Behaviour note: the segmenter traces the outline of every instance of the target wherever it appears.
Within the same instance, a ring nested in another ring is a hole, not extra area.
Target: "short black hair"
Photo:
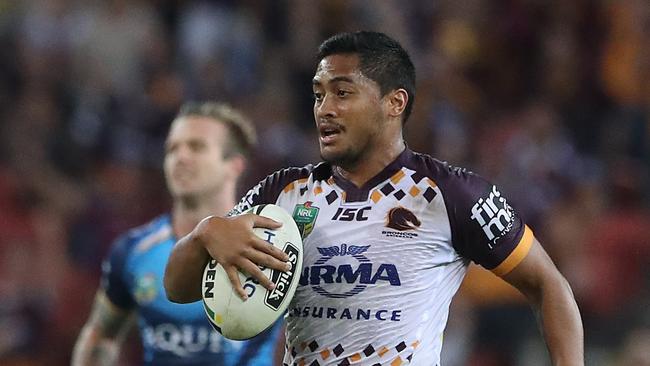
[[[188,102],[182,105],[175,119],[188,116],[205,117],[210,118],[225,125],[228,130],[229,136],[226,140],[226,145],[223,149],[225,158],[230,157],[235,154],[240,154],[248,158],[257,141],[255,129],[251,121],[239,111],[235,109],[228,103],[207,101],[209,102]]]
[[[317,62],[328,56],[338,54],[358,54],[360,62],[360,70],[364,76],[376,82],[379,86],[382,97],[391,91],[401,88],[405,89],[408,94],[408,100],[404,112],[403,123],[407,120],[410,115],[415,97],[415,87],[416,77],[415,68],[408,54],[398,41],[380,32],[364,31],[349,33],[339,33],[325,40],[318,49]]]

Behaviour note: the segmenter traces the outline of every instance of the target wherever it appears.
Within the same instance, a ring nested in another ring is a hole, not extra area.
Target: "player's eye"
[[[350,94],[352,94],[348,91],[344,90],[338,90],[337,92],[337,96],[342,98],[348,96]]]
[[[189,144],[189,148],[194,152],[199,152],[204,150],[205,149],[205,145],[203,142],[199,141],[191,141]]]
[[[314,100],[318,102],[322,101],[323,97],[323,94],[319,92],[313,92],[313,96]]]

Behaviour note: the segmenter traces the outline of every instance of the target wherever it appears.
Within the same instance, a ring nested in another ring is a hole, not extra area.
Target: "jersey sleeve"
[[[281,193],[297,181],[308,177],[313,169],[312,164],[301,168],[289,168],[278,171],[268,176],[248,191],[226,216],[232,216],[240,214],[254,206],[264,204],[276,204]]]
[[[525,224],[517,211],[510,206],[507,199],[496,186],[477,175],[464,170],[456,170],[453,184],[448,185],[445,199],[451,226],[453,247],[463,256],[475,262],[501,276],[505,275],[520,263],[527,254],[533,242],[533,233]]]
[[[125,279],[125,265],[129,252],[129,248],[132,246],[126,235],[115,241],[110,250],[109,254],[102,264],[102,272],[101,287],[110,301],[115,305],[123,309],[132,309],[135,305],[135,301],[132,296],[128,284]]]

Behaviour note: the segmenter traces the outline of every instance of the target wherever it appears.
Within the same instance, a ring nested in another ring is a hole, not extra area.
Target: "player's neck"
[[[338,173],[347,180],[356,186],[361,187],[367,182],[378,174],[383,170],[399,156],[403,152],[406,147],[403,138],[389,143],[379,145],[372,151],[367,153],[360,159],[350,166],[337,166],[336,168]]]
[[[179,197],[174,200],[172,211],[172,217],[174,232],[178,238],[187,235],[203,218],[211,215],[224,216],[234,207],[235,201],[234,185],[231,189],[221,189],[218,193],[207,195],[199,195],[188,197]]]

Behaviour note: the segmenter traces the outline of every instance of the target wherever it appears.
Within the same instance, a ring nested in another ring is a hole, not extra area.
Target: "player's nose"
[[[315,114],[318,120],[325,119],[331,119],[337,117],[336,104],[333,97],[329,95],[325,95],[322,100],[315,108]]]
[[[182,164],[184,164],[188,162],[192,159],[193,154],[191,150],[188,146],[184,145],[180,145],[182,146],[179,146],[176,152],[174,157],[177,163]]]

